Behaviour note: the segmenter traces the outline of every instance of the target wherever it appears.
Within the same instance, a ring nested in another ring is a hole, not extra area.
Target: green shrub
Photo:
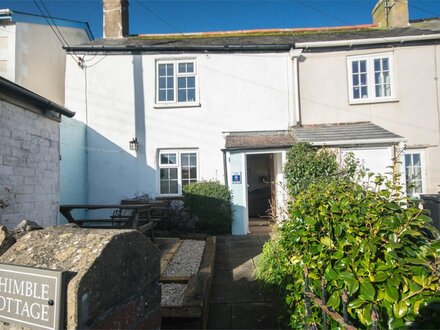
[[[361,328],[372,327],[371,312],[374,308],[379,312],[380,328],[402,328],[416,321],[419,327],[435,327],[436,323],[432,320],[433,314],[420,312],[436,299],[440,299],[440,244],[437,230],[429,224],[432,220],[401,194],[401,187],[395,185],[398,179],[388,180],[384,177],[367,175],[374,180],[373,187],[368,188],[345,178],[313,183],[295,197],[289,207],[290,218],[279,228],[278,237],[268,242],[265,246],[257,274],[258,278],[268,283],[275,283],[284,289],[286,303],[290,313],[290,327],[303,329],[305,319],[304,302],[304,267],[308,266],[310,290],[321,297],[321,277],[325,278],[327,285],[327,305],[342,314],[341,294],[343,289],[347,290],[350,298],[348,310],[351,322]],[[308,322],[320,323],[320,312],[315,308]]]
[[[287,161],[284,169],[284,173],[287,184],[287,188],[291,196],[294,196],[306,188],[311,184],[323,180],[328,180],[335,176],[340,174],[340,171],[335,153],[330,150],[314,147],[307,143],[297,143],[287,152]]]
[[[216,181],[202,181],[186,186],[183,193],[185,206],[189,211],[190,215],[196,219],[196,230],[210,234],[222,234],[231,232],[232,218],[232,214],[231,193],[225,185],[223,185]]]

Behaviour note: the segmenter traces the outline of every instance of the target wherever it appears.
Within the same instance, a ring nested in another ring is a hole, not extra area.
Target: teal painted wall
[[[87,179],[86,167],[87,163],[86,159],[87,155],[86,148],[86,128],[85,124],[72,118],[68,118],[62,117],[60,133],[60,152],[61,156],[60,169],[60,204],[86,204],[87,200],[86,177]],[[61,214],[58,222],[62,224],[67,222]]]

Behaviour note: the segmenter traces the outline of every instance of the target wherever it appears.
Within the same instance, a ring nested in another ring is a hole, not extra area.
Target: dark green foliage
[[[287,154],[287,161],[284,169],[284,173],[286,180],[289,193],[294,196],[303,190],[307,188],[310,184],[315,183],[319,180],[327,180],[339,173],[338,163],[337,163],[335,154],[329,150],[316,148],[307,143],[298,143],[289,150]]]
[[[231,193],[226,186],[223,185],[216,181],[203,181],[191,184],[185,187],[183,195],[184,197],[184,203],[189,212],[192,217],[196,218],[196,230],[209,234],[222,234],[231,232],[232,218],[232,214]]]
[[[380,327],[395,329],[405,327],[415,321],[426,326],[435,324],[434,313],[420,312],[436,305],[432,301],[440,298],[440,242],[433,240],[439,236],[437,230],[430,225],[431,219],[401,195],[401,187],[395,184],[398,179],[389,180],[380,176],[366,175],[374,180],[370,188],[344,178],[313,184],[297,195],[289,207],[290,218],[281,227],[276,238],[265,245],[257,277],[267,282],[276,284],[284,288],[287,305],[290,311],[290,325],[294,328],[302,328],[304,323],[303,280],[304,266],[308,266],[311,290],[320,297],[321,276],[326,279],[327,285],[328,306],[342,314],[341,292],[345,288],[350,295],[349,314],[352,323],[361,328],[372,327],[371,312],[374,306],[379,312]],[[320,316],[315,310],[310,320],[319,324]]]

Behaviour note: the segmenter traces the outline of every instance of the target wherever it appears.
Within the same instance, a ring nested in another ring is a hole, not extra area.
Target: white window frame
[[[397,101],[396,90],[396,86],[394,76],[394,68],[393,53],[381,53],[379,54],[375,54],[351,56],[347,57],[347,65],[349,96],[349,103],[352,104],[376,103],[385,102],[390,102]],[[383,59],[387,58],[389,62],[390,85],[390,95],[388,96],[377,97],[375,94],[375,86],[374,63],[374,59]],[[364,98],[355,98],[353,91],[353,76],[352,63],[357,61],[366,61],[367,85],[368,93],[368,97]]]
[[[158,166],[158,180],[157,178],[158,184],[158,195],[163,197],[172,196],[182,196],[182,172],[181,155],[183,154],[194,153],[196,156],[196,182],[200,181],[200,170],[199,172],[200,164],[199,153],[198,149],[160,149],[158,153],[158,158],[157,162]],[[161,187],[160,170],[163,168],[177,168],[177,174],[178,192],[174,194],[173,193],[167,194],[161,194]],[[161,164],[161,154],[176,154],[176,164]]]
[[[425,150],[423,149],[406,149],[405,152],[404,157],[407,155],[411,155],[418,154],[420,155],[421,173],[421,177],[422,191],[418,193],[414,193],[413,195],[409,195],[409,196],[417,198],[419,198],[422,193],[423,195],[426,191],[426,173],[425,154]],[[403,162],[405,177],[405,187],[407,186],[406,175],[406,159],[404,158]],[[407,193],[407,188],[405,190]]]
[[[155,86],[156,90],[155,105],[156,108],[171,107],[192,107],[200,105],[199,100],[198,75],[197,60],[193,58],[189,59],[188,58],[184,59],[177,59],[171,60],[167,59],[163,60],[156,60]],[[159,65],[163,64],[173,64],[173,83],[174,101],[159,101]],[[178,77],[191,77],[194,76],[195,92],[195,101],[178,101]],[[193,63],[194,73],[179,73],[178,70],[179,64],[184,63]]]

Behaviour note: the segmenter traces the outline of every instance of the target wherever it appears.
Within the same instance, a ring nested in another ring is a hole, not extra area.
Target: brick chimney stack
[[[390,28],[405,27],[409,26],[408,0],[379,0],[372,12],[373,22],[375,24],[382,28]]]
[[[103,34],[104,38],[123,38],[129,34],[128,0],[103,0]]]

